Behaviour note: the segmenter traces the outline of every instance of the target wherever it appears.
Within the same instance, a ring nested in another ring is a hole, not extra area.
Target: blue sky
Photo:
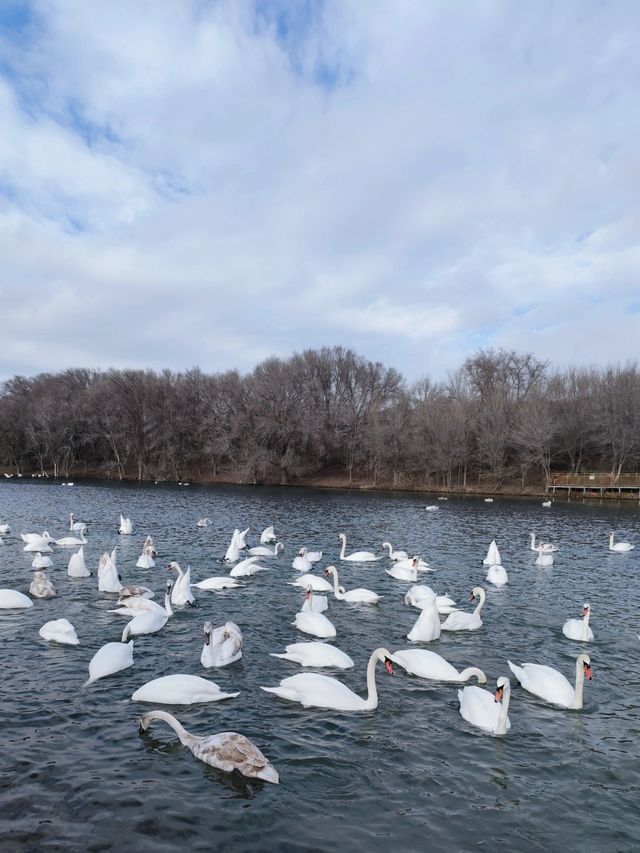
[[[410,379],[443,377],[481,346],[527,350],[558,365],[621,362],[638,356],[640,117],[640,5],[634,2],[407,2],[222,0],[173,3],[65,0],[0,3],[0,286],[4,317],[0,378],[74,366],[230,369],[249,370],[263,358],[338,343],[399,369]]]

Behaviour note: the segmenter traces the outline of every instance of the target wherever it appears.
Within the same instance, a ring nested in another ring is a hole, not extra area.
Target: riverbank
[[[597,491],[588,491],[584,494],[577,490],[570,496],[563,492],[552,496],[546,489],[543,481],[525,483],[524,489],[520,479],[503,483],[497,487],[490,483],[481,481],[472,485],[454,485],[445,489],[435,483],[418,483],[404,480],[395,483],[383,480],[371,481],[360,477],[351,480],[341,472],[327,472],[290,480],[286,483],[268,482],[256,483],[227,473],[204,477],[196,475],[185,477],[185,481],[146,478],[141,481],[130,471],[123,478],[113,476],[103,471],[87,468],[81,471],[71,470],[67,476],[55,478],[47,473],[43,475],[38,473],[17,474],[6,468],[0,470],[0,475],[7,479],[44,479],[55,482],[84,481],[176,483],[194,485],[224,485],[310,488],[343,491],[370,491],[415,493],[433,497],[464,496],[488,498],[503,497],[563,501],[579,499],[593,500],[638,501],[638,495],[613,492],[601,494]]]

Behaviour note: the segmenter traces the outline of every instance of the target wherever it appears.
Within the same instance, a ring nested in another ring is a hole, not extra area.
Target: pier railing
[[[552,475],[548,482],[548,486],[552,486],[594,489],[626,487],[629,488],[640,488],[640,474],[621,474],[617,476],[612,474],[598,473],[585,474],[562,474]]]

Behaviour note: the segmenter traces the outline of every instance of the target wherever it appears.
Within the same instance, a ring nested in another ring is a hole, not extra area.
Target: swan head
[[[590,604],[588,603],[584,603],[580,615],[584,617],[590,613]]]
[[[172,591],[173,587],[173,580],[169,579],[166,583],[166,594],[170,595]]]
[[[588,680],[592,680],[592,674],[590,656],[585,653],[578,658],[578,662],[582,661],[582,664],[584,675]]]
[[[343,533],[339,533],[337,538],[339,539],[337,540],[345,540],[346,542],[346,535]]]
[[[213,630],[211,622],[205,622],[203,628],[204,641],[205,645],[210,645],[212,632]]]
[[[393,659],[391,653],[385,648],[378,648],[375,653],[377,659],[384,664],[385,668],[390,675],[394,675],[393,664]]]
[[[336,567],[332,565],[330,565],[325,568],[323,575],[326,579],[330,574],[335,576],[336,572]]]
[[[166,570],[169,571],[174,570],[178,571],[182,570],[178,562],[174,561],[173,561],[166,566]]]
[[[299,556],[304,557],[306,554],[308,549],[305,547],[304,547],[299,550]]]
[[[476,598],[481,597],[484,592],[484,590],[480,587],[474,587],[471,592],[469,600],[472,601]]]
[[[497,703],[501,702],[503,698],[505,689],[510,687],[510,682],[508,678],[503,676],[498,678],[496,684],[496,690],[494,696],[494,701]]]

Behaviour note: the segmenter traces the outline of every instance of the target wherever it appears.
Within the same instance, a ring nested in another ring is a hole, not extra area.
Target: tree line
[[[510,480],[539,483],[556,471],[636,472],[640,465],[640,374],[636,365],[557,370],[531,355],[502,350],[482,350],[467,359],[446,381],[407,383],[396,370],[368,360],[348,348],[338,347],[306,351],[286,359],[268,358],[246,376],[234,371],[208,375],[197,369],[176,373],[171,371],[71,369],[29,377],[15,376],[0,388],[0,462],[7,470],[67,477],[71,474],[158,480],[215,479],[254,483],[287,483],[322,474],[339,475],[345,482],[405,488],[467,489],[480,483],[497,489]]]

